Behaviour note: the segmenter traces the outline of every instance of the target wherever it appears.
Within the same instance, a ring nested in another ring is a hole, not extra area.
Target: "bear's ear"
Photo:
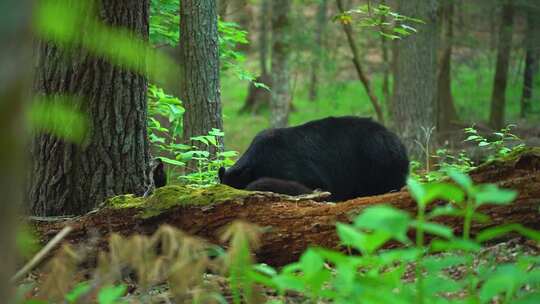
[[[221,183],[223,183],[223,178],[225,174],[226,170],[224,167],[220,167],[218,171],[218,176]]]

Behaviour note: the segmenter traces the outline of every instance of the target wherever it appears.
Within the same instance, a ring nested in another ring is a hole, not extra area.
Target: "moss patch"
[[[117,209],[122,208],[135,208],[140,209],[138,216],[142,218],[149,218],[160,214],[172,208],[186,206],[208,206],[221,203],[229,200],[246,197],[250,192],[232,188],[228,186],[219,184],[206,188],[202,188],[198,189],[187,186],[172,185],[163,187],[156,190],[153,195],[147,198],[137,197],[131,194],[118,196],[112,198],[106,201],[105,207],[113,208]]]

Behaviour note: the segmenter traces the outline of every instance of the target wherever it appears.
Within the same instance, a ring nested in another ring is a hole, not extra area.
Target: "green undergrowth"
[[[114,197],[106,201],[105,207],[116,209],[127,208],[136,208],[140,210],[138,216],[142,218],[151,218],[173,208],[189,206],[209,206],[225,202],[235,198],[241,198],[247,196],[250,192],[235,189],[225,185],[218,184],[205,188],[195,188],[187,186],[175,185],[166,186],[155,190],[154,194],[147,198],[137,197],[132,194],[122,195]]]

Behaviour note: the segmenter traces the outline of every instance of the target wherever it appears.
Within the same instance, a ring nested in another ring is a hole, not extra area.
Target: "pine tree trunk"
[[[214,128],[223,130],[219,72],[219,49],[216,0],[182,0],[180,7],[180,31],[181,35],[180,48],[180,54],[182,65],[181,98],[185,107],[183,136],[186,141],[195,136],[206,135]],[[191,161],[188,165],[188,171],[195,171],[196,164]],[[218,150],[214,147],[210,147],[210,153],[215,154]],[[199,143],[192,142],[203,150],[207,149]],[[223,139],[219,138],[221,148],[223,145]]]
[[[458,120],[451,90],[451,64],[453,37],[454,4],[449,0],[444,0],[444,3],[441,8],[441,18],[442,42],[438,74],[438,126],[438,131],[440,136],[443,137],[452,129],[452,123]]]
[[[50,215],[81,214],[95,207],[109,197],[124,193],[143,194],[148,182],[149,146],[147,138],[147,101],[146,97],[147,81],[144,76],[114,65],[103,59],[94,57],[84,50],[75,48],[67,49],[56,45],[52,42],[46,41],[40,43],[35,89],[37,94],[43,96],[67,95],[80,97],[80,110],[88,115],[90,122],[89,132],[84,144],[80,146],[70,143],[49,134],[37,134],[32,143],[31,151],[33,160],[28,196],[31,212],[36,215]],[[126,28],[131,31],[133,37],[148,39],[149,0],[102,0],[96,2],[96,16],[109,26]],[[86,36],[84,25],[80,29],[80,37]]]
[[[527,32],[525,36],[525,42],[526,54],[523,81],[523,88],[521,102],[520,116],[524,118],[531,108],[531,100],[533,96],[533,91],[535,75],[538,69],[539,54],[538,47],[540,43],[540,34],[539,30],[540,26],[540,15],[539,17],[540,10],[535,7],[529,7],[527,13]]]
[[[328,9],[327,0],[319,0],[318,10],[316,18],[315,43],[311,68],[311,74],[309,88],[309,100],[314,102],[317,98],[318,92],[318,78],[320,63],[323,56],[325,47],[324,43],[324,39],[327,20],[328,18],[327,13]]]
[[[0,111],[0,146],[2,147],[0,155],[0,193],[2,193],[2,201],[0,205],[0,259],[2,263],[0,270],[0,298],[5,303],[10,303],[13,288],[8,282],[15,269],[15,242],[17,219],[17,212],[23,200],[23,188],[26,157],[25,159],[26,130],[25,111],[30,96],[32,63],[31,58],[31,45],[30,28],[32,8],[31,1],[27,0],[10,1],[0,3],[0,8],[9,9],[10,14],[18,18],[3,18],[0,22],[1,29],[0,42],[0,67]]]
[[[429,130],[437,125],[437,108],[436,104],[437,92],[437,47],[438,34],[436,17],[438,8],[438,1],[432,0],[401,0],[398,11],[402,14],[423,20],[427,24],[416,25],[418,32],[398,42],[395,66],[395,82],[392,109],[395,128],[399,133],[409,151],[411,159],[420,160],[424,152],[418,143],[425,145],[426,138],[424,130]]]
[[[272,78],[271,111],[271,123],[272,127],[283,127],[287,126],[291,100],[289,84],[289,77],[288,58],[290,49],[289,44],[289,22],[288,15],[290,7],[290,1],[286,0],[273,0],[272,3],[272,68],[271,72]]]
[[[501,23],[499,31],[498,47],[497,54],[496,69],[494,78],[492,96],[490,118],[490,126],[496,129],[500,129],[504,126],[505,120],[505,108],[506,100],[505,96],[508,79],[508,73],[511,49],[512,40],[513,22],[514,8],[510,0],[507,0],[502,7],[501,16]]]

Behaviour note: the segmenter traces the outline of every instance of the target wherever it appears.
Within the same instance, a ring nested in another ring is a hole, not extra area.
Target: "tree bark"
[[[509,65],[512,41],[514,7],[510,0],[506,0],[502,8],[501,15],[501,24],[499,30],[498,48],[497,53],[496,69],[493,84],[490,118],[490,126],[495,129],[500,129],[504,127],[505,119],[504,117],[506,100],[505,96],[506,92]]]
[[[46,133],[36,135],[31,145],[32,163],[28,195],[29,206],[33,214],[40,215],[80,214],[92,209],[109,197],[124,193],[143,193],[148,183],[149,145],[147,138],[147,102],[146,97],[147,81],[144,76],[114,65],[101,58],[94,57],[83,49],[61,47],[50,41],[40,42],[35,89],[38,96],[50,96],[66,95],[80,98],[79,108],[90,119],[90,126],[83,146],[78,146]],[[133,37],[148,40],[149,0],[103,0],[95,1],[96,17],[109,26],[127,28]],[[88,34],[84,22],[88,22],[93,18],[93,12],[89,12],[81,27],[73,30],[80,31],[81,40]]]
[[[186,142],[195,136],[205,135],[214,128],[223,130],[219,72],[219,50],[216,0],[182,0],[180,7],[180,31],[181,35],[180,48],[180,61],[182,65],[181,98],[185,106],[183,138]],[[193,171],[197,168],[195,162],[188,162],[188,171]],[[210,147],[210,153],[215,154],[218,150],[214,147]],[[219,138],[221,148],[223,145],[223,139]],[[203,151],[207,147],[199,146]],[[201,144],[192,142],[193,146]]]
[[[404,38],[398,42],[395,65],[394,85],[394,93],[392,105],[392,111],[395,127],[407,148],[412,159],[419,160],[423,152],[418,142],[425,144],[425,131],[437,126],[437,78],[437,41],[438,33],[436,20],[438,8],[438,0],[400,0],[398,11],[403,15],[422,19],[426,24],[418,25],[418,32]]]
[[[348,23],[341,23],[348,40],[349,46],[351,50],[353,58],[352,60],[359,78],[364,87],[376,114],[379,122],[384,123],[384,115],[382,109],[376,96],[371,87],[370,80],[363,70],[360,61],[359,51],[358,51],[354,37],[351,25]],[[339,12],[343,13],[345,10],[342,0],[336,0]]]
[[[0,268],[0,297],[5,303],[10,303],[13,287],[9,285],[9,278],[14,272],[16,258],[15,245],[17,218],[17,212],[23,200],[25,163],[27,162],[25,150],[27,135],[25,116],[26,105],[30,99],[31,83],[31,39],[30,34],[31,26],[32,1],[26,0],[5,1],[0,4],[0,8],[5,11],[9,10],[10,14],[17,18],[3,18],[0,22],[0,44],[4,47],[0,48],[0,111],[0,144],[2,148],[0,154],[0,191],[2,195],[2,201],[0,205],[0,259],[3,264]]]
[[[443,139],[453,127],[453,123],[458,119],[451,90],[451,63],[453,39],[453,32],[454,4],[452,0],[442,0],[444,1],[441,7],[441,21],[442,43],[439,60],[438,79],[438,86],[437,90],[438,96],[438,130],[440,137],[439,139]]]
[[[309,88],[309,100],[314,102],[317,98],[318,92],[318,78],[320,63],[324,54],[325,44],[325,33],[328,16],[328,4],[328,0],[319,0],[318,9],[316,17],[315,39],[315,43],[311,68],[311,74]]]
[[[533,96],[533,91],[535,76],[536,72],[537,74],[540,51],[538,51],[538,45],[540,45],[540,34],[538,29],[540,28],[540,8],[532,6],[534,7],[527,7],[527,31],[525,37],[525,46],[526,54],[523,81],[523,88],[521,102],[520,117],[525,118],[531,107],[531,100]]]
[[[417,210],[416,204],[405,190],[400,192],[361,198],[335,204],[331,204],[305,199],[295,200],[277,195],[257,193],[241,198],[227,200],[209,207],[183,205],[168,210],[153,218],[141,219],[136,216],[139,210],[135,208],[103,209],[80,218],[60,222],[42,221],[34,221],[37,230],[43,241],[47,241],[66,225],[71,225],[74,229],[67,239],[71,243],[85,241],[90,233],[88,227],[94,228],[102,233],[102,247],[112,231],[126,236],[136,233],[151,234],[162,224],[170,224],[187,232],[207,239],[213,243],[220,244],[219,231],[236,219],[241,219],[265,227],[271,227],[261,238],[262,245],[257,254],[258,261],[276,265],[282,265],[295,261],[308,246],[321,246],[329,248],[339,248],[339,242],[335,230],[336,222],[350,222],[353,215],[359,213],[366,208],[378,204],[386,204],[409,212],[414,216]],[[485,165],[472,172],[471,176],[475,183],[498,183],[499,186],[518,190],[519,194],[514,203],[508,206],[488,205],[481,208],[481,212],[491,217],[492,221],[485,223],[474,223],[472,230],[473,234],[484,228],[507,223],[519,223],[532,228],[540,228],[540,215],[537,211],[540,204],[540,151],[534,150],[512,160]],[[435,221],[447,225],[460,233],[463,224],[462,219],[456,218],[442,217]],[[429,207],[438,206],[437,201]]]
[[[271,126],[275,128],[280,127],[286,127],[288,123],[288,118],[290,110],[291,94],[290,96],[289,71],[288,63],[290,48],[290,26],[288,14],[290,9],[290,1],[286,0],[274,0],[272,3],[272,61],[271,65],[272,85],[271,100],[270,104],[271,110]]]

